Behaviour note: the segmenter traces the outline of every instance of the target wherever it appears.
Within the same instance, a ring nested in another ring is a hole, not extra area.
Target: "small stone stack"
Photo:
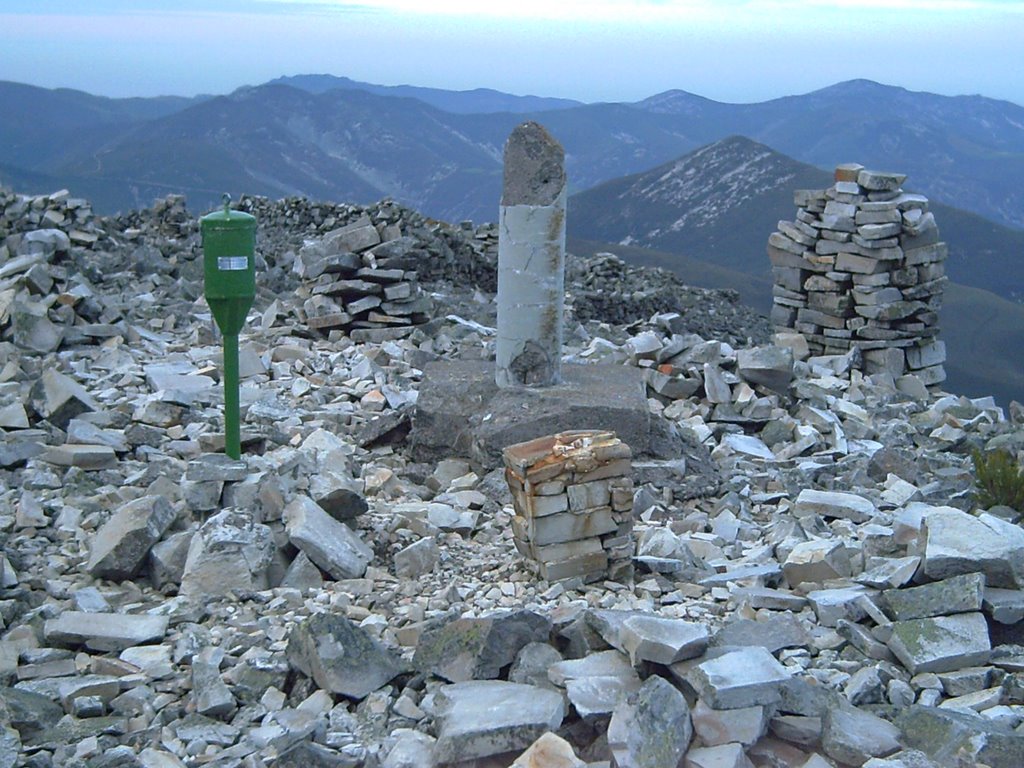
[[[925,197],[902,192],[903,174],[873,172],[853,163],[836,167],[835,184],[825,191],[799,190],[795,193],[796,221],[781,221],[767,243],[774,276],[772,322],[780,330],[796,330],[806,336],[813,354],[842,354],[859,347],[863,355],[865,373],[890,372],[894,377],[913,372],[926,386],[944,382],[945,345],[938,339],[937,311],[941,306],[947,251]]]
[[[630,579],[635,548],[632,529],[632,507],[633,491],[631,449],[610,431],[573,431],[540,438],[508,447],[503,452],[506,479],[513,495],[515,512],[512,522],[514,542],[520,553],[536,562],[541,577],[549,581],[581,577],[586,583],[606,578],[621,581]]]
[[[391,242],[402,240],[400,229],[394,225],[380,229],[365,216],[351,224],[329,233],[321,241],[307,245],[300,251],[295,268],[308,281],[305,291],[309,294],[303,305],[308,327],[323,332],[339,329],[347,331],[357,340],[380,341],[402,337],[430,319],[431,302],[419,289],[416,271],[404,268],[405,264],[391,265]]]

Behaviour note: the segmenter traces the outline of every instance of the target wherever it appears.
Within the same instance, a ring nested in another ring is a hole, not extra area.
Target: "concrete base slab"
[[[426,365],[414,416],[410,440],[417,461],[435,461],[452,456],[466,456],[488,468],[501,466],[501,450],[509,445],[568,430],[596,429],[613,430],[621,440],[632,448],[635,456],[651,453],[658,436],[653,434],[643,378],[640,369],[615,365],[562,365],[562,384],[543,388],[519,388],[499,389],[494,380],[494,363],[485,361],[437,361]]]

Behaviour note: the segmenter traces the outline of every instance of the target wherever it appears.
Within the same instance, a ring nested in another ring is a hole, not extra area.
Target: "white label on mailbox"
[[[233,256],[231,257],[218,257],[217,261],[218,271],[243,271],[248,269],[248,256]]]

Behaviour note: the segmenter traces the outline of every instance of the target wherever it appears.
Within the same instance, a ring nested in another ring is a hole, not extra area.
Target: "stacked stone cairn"
[[[505,475],[513,497],[515,513],[512,522],[514,543],[519,552],[534,562],[541,577],[550,582],[579,577],[586,583],[606,578],[618,581],[628,580],[632,575],[632,560],[635,550],[631,515],[633,491],[631,448],[609,431],[573,431],[540,438],[508,447],[504,451]]]
[[[945,344],[938,339],[937,312],[941,305],[947,251],[925,197],[901,190],[905,175],[870,171],[855,163],[837,166],[834,185],[826,190],[797,190],[794,201],[798,208],[795,221],[781,221],[767,244],[774,275],[772,321],[778,330],[797,330],[807,338],[812,354],[844,354],[855,348],[861,350],[865,373],[890,372],[896,379],[910,372],[928,386],[944,382]]]
[[[402,238],[398,226],[376,226],[365,216],[348,225],[329,233],[320,240],[303,246],[296,263],[296,270],[308,282],[303,290],[308,294],[303,306],[308,328],[325,333],[338,329],[350,332],[356,340],[379,341],[404,337],[430,319],[431,301],[420,289],[414,265],[408,265],[404,249],[391,247]]]

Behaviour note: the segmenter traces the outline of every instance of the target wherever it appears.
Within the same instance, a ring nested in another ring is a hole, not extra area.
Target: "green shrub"
[[[986,509],[999,505],[1010,507],[1020,512],[1024,512],[1024,470],[1007,450],[997,449],[986,453],[976,450],[972,454],[976,477],[977,492],[976,497],[979,506]]]

